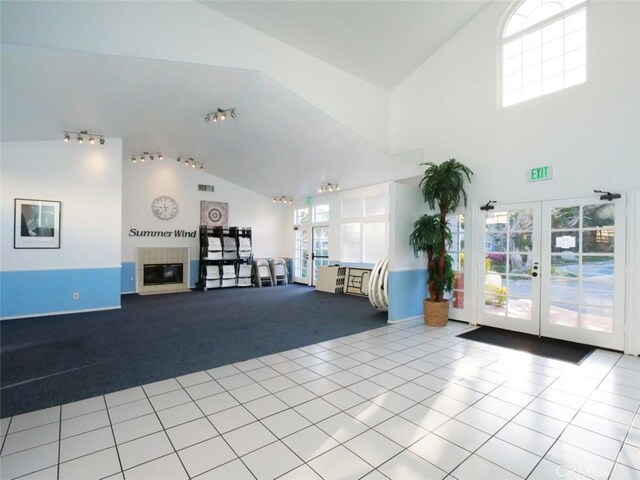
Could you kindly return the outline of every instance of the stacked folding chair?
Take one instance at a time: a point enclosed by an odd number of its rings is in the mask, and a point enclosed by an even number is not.
[[[271,272],[270,265],[268,261],[264,259],[258,259],[254,261],[254,268],[255,282],[256,286],[261,287],[264,285],[274,285]]]
[[[279,285],[286,285],[288,282],[288,271],[286,266],[286,262],[281,258],[273,258],[270,262],[271,271],[272,279],[272,284],[276,286]]]

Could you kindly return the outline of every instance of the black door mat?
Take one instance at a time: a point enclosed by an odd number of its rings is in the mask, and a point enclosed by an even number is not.
[[[542,337],[490,327],[482,326],[482,327],[457,335],[458,337],[489,344],[517,350],[527,352],[535,355],[572,363],[578,364],[593,352],[595,348],[586,345],[554,339]]]

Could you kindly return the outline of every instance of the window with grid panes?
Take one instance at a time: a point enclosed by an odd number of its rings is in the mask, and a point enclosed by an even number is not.
[[[586,0],[525,0],[520,3],[507,22],[503,31],[501,46],[502,52],[502,106],[505,107],[582,83],[586,82]]]

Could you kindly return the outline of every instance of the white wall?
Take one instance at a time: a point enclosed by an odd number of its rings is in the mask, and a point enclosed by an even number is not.
[[[422,213],[427,213],[427,209],[420,191],[417,187],[395,182],[390,185],[390,198],[389,271],[426,269],[426,259],[422,256],[416,258],[409,244],[409,237],[413,229],[414,223]]]
[[[500,22],[510,3],[496,2],[490,5],[392,92],[392,150],[396,153],[423,147],[425,160],[439,162],[454,157],[470,166],[476,173],[470,190],[472,201],[482,203],[491,199],[506,202],[534,200],[588,195],[596,188],[608,190],[634,189],[640,187],[640,56],[640,2],[601,2],[588,2],[588,81],[583,84],[506,108],[499,107],[497,40]],[[526,183],[526,168],[552,164],[555,177],[550,182]]]
[[[192,1],[125,1],[43,1],[38,2],[2,2],[2,42],[5,43],[82,51],[249,69],[262,71],[342,124],[384,151],[389,151],[389,132],[388,127],[389,93],[381,89],[200,4]]]
[[[1,144],[1,214],[0,259],[2,271],[52,270],[65,269],[119,268],[121,256],[121,194],[122,172],[120,165],[122,153],[122,143],[120,139],[108,139],[103,146],[57,141],[35,142],[6,142]],[[61,249],[13,249],[14,198],[22,198],[61,201]]]
[[[178,229],[190,231],[198,230],[200,223],[200,200],[224,202],[229,203],[229,226],[252,227],[254,257],[284,256],[285,251],[281,235],[284,217],[282,209],[269,198],[219,178],[209,173],[192,168],[166,157],[161,161],[157,160],[134,164],[128,159],[119,159],[123,164],[122,262],[136,262],[137,248],[150,246],[167,247],[171,246],[190,247],[190,260],[198,260],[199,250],[199,238],[181,238],[133,237],[129,236],[129,229],[134,228],[141,230],[174,230]],[[179,207],[178,214],[172,220],[160,220],[150,211],[153,199],[162,195],[169,195],[177,201]],[[198,184],[214,185],[215,189],[214,193],[198,191]]]

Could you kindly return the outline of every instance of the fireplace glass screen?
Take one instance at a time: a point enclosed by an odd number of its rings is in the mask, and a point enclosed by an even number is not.
[[[183,264],[144,264],[144,286],[172,284],[179,284],[183,283]]]

